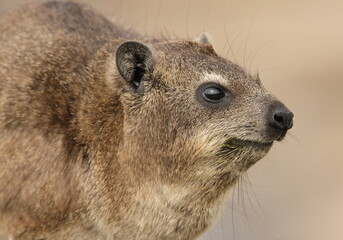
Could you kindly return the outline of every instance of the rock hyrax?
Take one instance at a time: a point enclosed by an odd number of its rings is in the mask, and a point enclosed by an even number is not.
[[[87,6],[71,2],[48,1],[41,3],[28,5],[3,15],[0,22],[0,227],[2,234],[10,239],[79,240],[185,240],[194,239],[210,225],[217,214],[222,197],[240,175],[265,155],[276,140],[281,140],[292,126],[293,114],[280,102],[263,88],[259,78],[250,75],[239,66],[217,55],[205,35],[201,36],[195,41],[173,40],[162,38],[147,38],[111,22]]]

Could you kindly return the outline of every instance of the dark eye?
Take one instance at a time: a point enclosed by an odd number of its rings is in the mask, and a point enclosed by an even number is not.
[[[213,108],[222,107],[227,106],[232,98],[232,95],[229,90],[228,90],[224,87],[218,84],[214,83],[205,83],[201,85],[200,85],[196,91],[196,97],[199,102],[205,106]]]
[[[211,101],[218,101],[225,97],[225,93],[224,92],[221,88],[217,87],[207,87],[203,92],[204,97]]]

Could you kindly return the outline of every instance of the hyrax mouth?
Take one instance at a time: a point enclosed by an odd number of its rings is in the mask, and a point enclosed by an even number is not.
[[[244,140],[235,138],[231,138],[231,139],[226,140],[223,145],[221,150],[224,151],[230,151],[249,148],[251,149],[258,150],[267,150],[272,146],[273,142],[261,142],[249,140]]]
[[[243,152],[248,153],[248,152],[252,155],[261,155],[262,153],[263,157],[269,150],[273,144],[273,142],[261,142],[249,140],[245,140],[236,138],[231,138],[227,140],[226,140],[222,146],[220,150],[220,153],[226,155],[228,154],[241,153]]]
[[[250,140],[244,140],[235,138],[231,138],[226,140],[222,146],[219,152],[219,156],[224,160],[229,162],[234,163],[236,170],[240,172],[244,172],[251,166],[262,158],[267,154],[273,143],[274,142],[261,142]]]

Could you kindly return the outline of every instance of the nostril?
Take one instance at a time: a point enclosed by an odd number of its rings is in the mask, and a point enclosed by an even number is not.
[[[278,123],[282,124],[283,120],[283,115],[280,113],[275,113],[274,116],[274,121],[276,121]]]
[[[282,130],[286,130],[290,129],[293,125],[293,113],[288,111],[289,110],[285,110],[283,111],[278,111],[274,113],[273,118],[273,125],[278,128]]]

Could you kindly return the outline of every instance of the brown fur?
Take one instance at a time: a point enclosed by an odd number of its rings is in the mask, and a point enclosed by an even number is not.
[[[267,153],[271,144],[264,147],[247,147],[226,152],[222,148],[226,140],[233,138],[265,143],[270,143],[281,136],[270,132],[266,119],[275,100],[262,86],[259,80],[252,77],[238,66],[218,56],[207,40],[198,42],[162,39],[146,39],[135,33],[110,22],[89,7],[71,2],[47,2],[28,5],[8,13],[0,18],[0,220],[0,231],[10,239],[67,239],[79,240],[94,239],[151,239],[182,240],[193,239],[206,229],[216,215],[224,193],[232,186],[239,175]],[[153,70],[149,75],[150,81],[144,81],[144,94],[134,91],[119,74],[115,62],[116,48],[127,39],[143,42],[151,50],[154,60]],[[205,81],[217,82],[228,88],[234,97],[228,108],[206,108],[195,99],[195,89]]]

